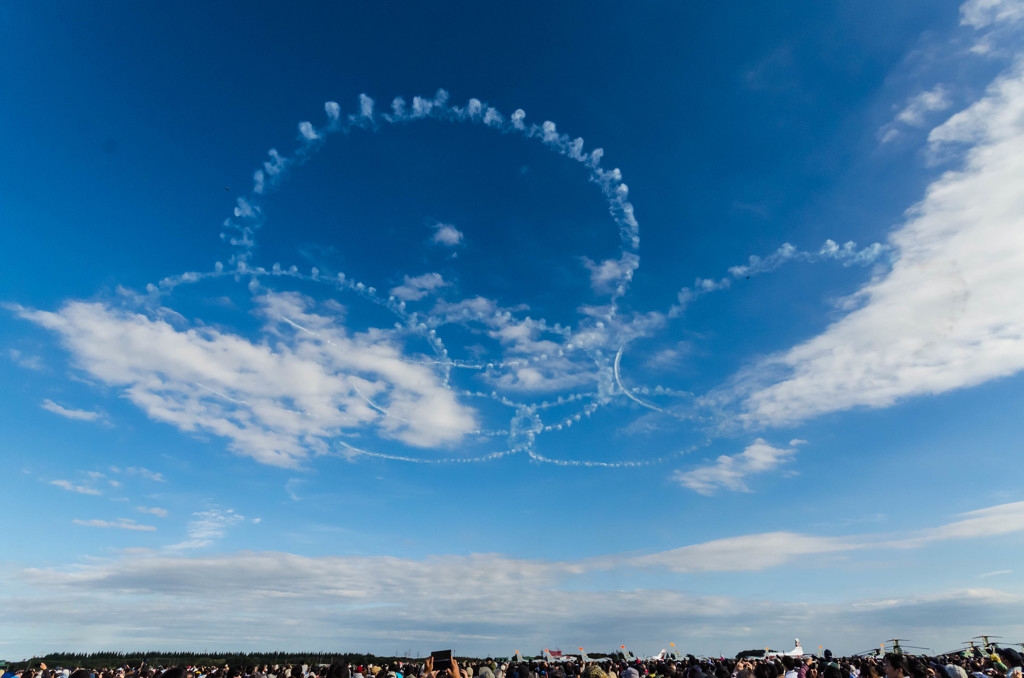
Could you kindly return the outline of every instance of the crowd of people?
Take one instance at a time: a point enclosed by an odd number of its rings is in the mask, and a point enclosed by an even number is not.
[[[1022,655],[1011,648],[992,647],[989,652],[967,653],[933,656],[892,653],[881,656],[834,657],[827,649],[823,656],[783,656],[728,659],[700,658],[690,655],[674,659],[644,660],[609,659],[587,662],[578,660],[544,661],[451,660],[435,667],[432,659],[360,665],[337,662],[327,665],[196,666],[154,667],[148,665],[113,667],[97,670],[66,668],[51,669],[42,664],[4,673],[0,678],[1024,678]]]

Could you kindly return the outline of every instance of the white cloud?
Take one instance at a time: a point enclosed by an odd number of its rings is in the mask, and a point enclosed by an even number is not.
[[[928,140],[933,152],[951,144],[972,144],[976,145],[965,158],[963,173],[965,180],[994,173],[1000,168],[994,166],[1003,155],[1014,150],[1022,133],[1022,125],[1020,118],[1024,86],[1021,81],[1024,76],[1024,58],[1019,58],[1012,67],[989,86],[985,96],[969,107],[955,114],[930,132]]]
[[[120,518],[115,521],[108,521],[99,519],[83,520],[74,518],[73,523],[77,525],[93,527],[122,529],[133,531],[154,531],[157,529],[153,526],[138,524],[131,520],[126,518]]]
[[[849,551],[861,547],[848,540],[826,537],[818,537],[789,532],[774,532],[721,539],[632,559],[629,564],[642,567],[663,567],[675,572],[706,572],[757,571],[784,565],[800,557]]]
[[[269,637],[263,614],[271,606],[279,622],[272,631],[275,640],[310,642],[309,629],[328,628],[371,648],[405,638],[416,647],[457,639],[466,652],[494,653],[511,639],[542,644],[553,638],[586,636],[594,645],[647,642],[659,633],[688,638],[695,650],[710,638],[734,640],[737,651],[752,637],[772,637],[781,625],[803,637],[805,631],[851,645],[831,648],[849,654],[876,640],[880,623],[925,629],[934,640],[936,619],[948,620],[948,634],[960,634],[959,625],[991,624],[1014,629],[1024,597],[1009,591],[986,589],[943,590],[909,595],[893,591],[869,577],[873,598],[850,599],[841,593],[826,601],[764,590],[754,598],[689,594],[680,591],[678,575],[715,572],[752,573],[745,581],[760,584],[767,568],[812,569],[862,551],[895,548],[877,534],[828,538],[784,531],[720,539],[647,555],[622,554],[563,561],[511,557],[499,554],[438,555],[417,559],[382,556],[305,556],[276,552],[241,552],[197,556],[136,550],[70,567],[32,568],[13,574],[18,593],[6,597],[23,612],[20,621],[46,631],[54,618],[50,605],[63,611],[62,622],[77,622],[76,614],[100,615],[112,621],[111,634],[124,633],[115,620],[126,619],[146,636],[132,635],[141,643],[159,635],[236,648],[239,636],[264,644]],[[199,543],[221,538],[227,525],[242,521],[235,513],[214,511],[199,513],[189,533]],[[144,600],[165,613],[140,618],[125,614]],[[75,521],[83,525],[143,529],[124,521]],[[609,572],[613,584],[594,584],[592,573]],[[966,515],[994,515],[1017,508],[993,507]],[[34,605],[18,605],[27,590]],[[846,574],[858,583],[856,566]],[[959,531],[951,530],[948,539],[959,539]]]
[[[470,327],[480,324],[487,336],[500,344],[507,359],[499,363],[488,363],[481,377],[493,386],[517,393],[542,393],[574,388],[597,381],[593,360],[577,349],[584,346],[597,347],[610,345],[610,328],[597,325],[577,331],[568,342],[558,328],[530,317],[520,318],[512,313],[522,311],[527,307],[503,308],[492,300],[481,297],[474,297],[452,303],[440,299],[431,312],[438,322],[463,324]],[[618,338],[624,342],[663,322],[658,313],[638,316],[616,328],[622,334]]]
[[[499,367],[494,367],[483,374],[483,378],[504,391],[524,393],[551,392],[577,388],[596,381],[592,362],[560,351],[560,344],[547,336],[543,325],[531,319],[520,320],[508,318],[495,318],[489,323],[492,328],[487,332],[490,337],[500,342],[509,354],[525,357],[521,360],[511,359]],[[583,341],[582,335],[576,335],[575,340]]]
[[[44,371],[46,366],[41,358],[36,355],[27,355],[20,351],[12,348],[8,350],[8,356],[10,360],[20,367],[35,371]]]
[[[85,486],[75,485],[69,481],[65,480],[51,480],[50,484],[69,491],[90,495],[99,495],[102,493],[99,490]]]
[[[194,519],[189,522],[187,529],[188,540],[168,547],[173,550],[195,549],[204,547],[209,545],[225,536],[229,528],[245,520],[244,516],[237,514],[231,509],[224,511],[217,509],[212,509],[204,511],[193,513]]]
[[[98,421],[103,419],[103,415],[98,412],[85,410],[65,408],[49,399],[45,399],[41,405],[42,408],[69,419],[83,421]]]
[[[414,277],[404,276],[403,285],[394,287],[390,290],[390,294],[401,300],[408,301],[414,301],[419,300],[435,290],[448,285],[439,273],[433,272]]]
[[[475,411],[461,404],[430,367],[405,361],[401,347],[384,331],[374,330],[352,335],[332,317],[311,312],[312,300],[297,294],[267,294],[259,298],[257,311],[266,321],[261,342],[253,342],[243,337],[201,327],[179,330],[166,321],[98,303],[70,302],[56,312],[19,309],[21,315],[59,334],[79,367],[100,381],[119,388],[153,419],[169,423],[186,432],[210,433],[227,438],[232,450],[269,464],[294,467],[311,454],[327,451],[331,440],[342,433],[372,429],[381,436],[421,448],[450,445],[476,429]]]
[[[1014,502],[972,511],[962,514],[962,519],[925,532],[921,537],[928,541],[999,536],[1024,531],[1024,502]]]
[[[931,132],[929,138],[933,148],[960,141],[973,143],[960,170],[946,172],[928,187],[925,198],[908,213],[908,220],[889,237],[897,258],[890,272],[878,276],[855,296],[862,305],[812,339],[762,363],[744,377],[746,419],[753,423],[779,425],[853,407],[885,407],[907,397],[940,393],[1015,374],[1024,368],[1024,235],[1024,193],[1018,189],[1024,169],[1024,62],[1019,62],[991,85],[984,98]],[[780,375],[784,377],[765,386],[760,375]]]
[[[806,556],[837,554],[846,552],[870,550],[915,549],[946,542],[973,539],[982,539],[1024,533],[1024,502],[1015,502],[985,508],[961,514],[960,519],[937,527],[918,530],[899,536],[869,533],[839,537],[816,536],[792,532],[771,532],[723,538],[648,555],[625,557],[611,556],[593,559],[592,563],[603,568],[625,565],[643,567],[663,567],[675,572],[757,571],[789,564],[799,559],[807,564]]]
[[[925,124],[927,114],[948,109],[952,104],[949,92],[943,85],[939,84],[930,90],[919,93],[910,100],[905,108],[897,114],[896,120],[912,126],[919,127]]]
[[[960,6],[961,23],[976,28],[983,28],[995,23],[1012,22],[1024,18],[1024,3],[1019,0],[969,0]]]
[[[167,517],[168,513],[167,509],[156,507],[151,507],[139,506],[135,509],[141,512],[151,514],[162,518]]]
[[[602,293],[621,291],[624,286],[628,284],[639,265],[639,257],[631,252],[623,252],[619,259],[609,259],[599,262],[595,262],[585,256],[581,258],[584,265],[590,272],[591,286],[594,291]]]
[[[895,126],[889,125],[885,125],[879,131],[880,144],[886,144],[895,140],[901,136],[900,131]]]
[[[547,393],[579,388],[597,381],[591,371],[574,364],[570,360],[560,359],[534,364],[511,366],[504,369],[485,376],[493,385],[505,391],[523,393]]]
[[[165,482],[165,479],[161,473],[152,471],[143,467],[126,467],[123,472],[132,475],[137,475],[149,480],[157,482]]]
[[[918,93],[909,100],[904,108],[897,113],[893,121],[883,126],[879,131],[879,137],[882,144],[889,143],[900,136],[899,126],[904,125],[917,128],[924,127],[927,123],[930,115],[948,109],[953,103],[948,89],[943,84],[937,84],[932,89]]]
[[[435,243],[450,247],[456,246],[462,243],[464,236],[462,232],[452,225],[439,222],[432,227],[436,230],[431,240]]]
[[[647,367],[651,369],[666,370],[677,370],[686,366],[687,360],[694,354],[694,343],[687,341],[681,341],[675,343],[674,347],[665,348],[653,353],[645,358],[644,362]]]
[[[720,488],[736,491],[750,491],[745,481],[749,476],[768,472],[792,460],[796,453],[795,447],[779,448],[770,445],[759,437],[740,454],[719,456],[713,464],[688,471],[676,471],[673,475],[673,480],[686,487],[704,495],[710,495]]]

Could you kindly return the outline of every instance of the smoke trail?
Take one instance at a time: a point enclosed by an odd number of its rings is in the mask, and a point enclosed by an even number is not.
[[[731,288],[732,280],[750,277],[773,271],[790,262],[814,263],[831,260],[840,262],[844,266],[866,266],[882,261],[892,253],[892,247],[878,243],[874,243],[858,250],[856,243],[849,241],[841,246],[831,239],[827,239],[817,251],[800,250],[788,242],[783,244],[774,252],[767,256],[749,255],[747,264],[731,266],[727,269],[728,275],[716,280],[697,277],[693,286],[682,288],[677,295],[677,303],[669,308],[669,317],[678,317],[691,302],[708,293]]]
[[[435,357],[403,360],[406,364],[433,367],[443,387],[458,397],[485,399],[513,410],[507,429],[475,429],[469,433],[481,437],[508,437],[508,449],[478,457],[434,459],[379,453],[336,441],[352,455],[421,463],[481,462],[521,453],[534,462],[564,466],[630,468],[661,463],[693,450],[697,445],[657,458],[622,462],[554,459],[536,451],[537,436],[574,427],[611,405],[628,401],[654,412],[680,419],[697,420],[698,404],[693,394],[660,386],[627,388],[623,382],[621,363],[625,345],[633,338],[649,334],[657,325],[655,315],[620,318],[618,306],[639,266],[639,224],[620,170],[603,168],[604,149],[585,150],[584,139],[561,133],[554,121],[528,122],[525,110],[516,108],[509,116],[473,97],[463,106],[450,104],[448,92],[440,90],[431,98],[415,96],[409,101],[395,96],[386,112],[378,112],[375,100],[360,93],[356,112],[344,115],[337,101],[324,103],[325,124],[319,128],[307,120],[298,124],[297,148],[288,156],[273,148],[254,173],[251,194],[238,198],[221,236],[233,248],[228,267],[217,261],[212,272],[186,272],[146,286],[150,307],[179,286],[228,277],[247,282],[253,295],[268,278],[285,278],[327,286],[340,293],[352,294],[395,315],[393,332],[423,339]],[[404,297],[412,298],[408,292],[381,294],[375,287],[341,273],[324,277],[316,267],[307,273],[275,263],[268,269],[253,262],[257,234],[265,223],[262,201],[296,169],[315,155],[331,136],[360,130],[378,132],[384,126],[409,124],[425,120],[484,126],[500,134],[517,135],[581,165],[588,180],[599,187],[619,236],[619,255],[598,262],[583,258],[594,292],[608,296],[607,305],[581,309],[582,320],[574,327],[532,318],[518,319],[513,311],[479,298],[452,304],[441,304],[426,313],[408,309]],[[887,247],[877,244],[858,250],[852,241],[841,246],[829,239],[818,251],[802,251],[787,243],[767,257],[750,256],[746,264],[728,268],[728,275],[716,280],[698,278],[692,287],[682,289],[667,316],[679,315],[690,301],[710,292],[729,288],[733,279],[770,272],[791,261],[837,261],[847,266],[873,264],[889,252]],[[519,374],[542,374],[547,368],[561,375],[585,376],[590,390],[534,401],[505,392],[457,388],[452,384],[453,370],[472,371],[495,384]],[[553,345],[552,349],[516,356],[520,343],[502,344],[502,359],[470,360],[451,357],[440,332],[447,325],[478,329],[497,338],[510,329]],[[380,416],[412,426],[413,422],[390,409],[350,383],[354,393]],[[686,410],[677,413],[646,400],[647,396],[685,397],[691,401]],[[334,348],[341,348],[327,337],[281,314],[280,320]],[[203,388],[232,402],[245,404],[201,384]],[[457,244],[455,227],[444,243]],[[432,290],[416,290],[424,296]]]
[[[601,167],[602,148],[584,154],[582,137],[573,138],[558,132],[555,122],[526,123],[526,113],[519,108],[507,119],[497,109],[474,98],[464,107],[448,105],[448,92],[440,88],[432,99],[414,96],[411,108],[401,96],[392,101],[392,112],[379,116],[374,115],[375,101],[364,93],[359,96],[359,113],[350,115],[342,124],[340,106],[335,102],[325,102],[328,124],[318,131],[310,122],[299,123],[301,144],[291,156],[282,156],[275,148],[269,151],[270,158],[254,174],[253,197],[249,209],[238,211],[225,224],[225,228],[240,233],[234,238],[221,234],[236,250],[231,261],[236,264],[248,263],[255,243],[255,234],[263,224],[257,200],[280,183],[289,169],[304,163],[318,150],[327,135],[339,132],[348,133],[355,128],[375,129],[377,120],[394,125],[425,119],[456,122],[480,123],[501,133],[516,133],[527,139],[536,140],[550,150],[582,164],[588,172],[588,179],[599,186],[607,201],[613,222],[617,225],[623,250],[619,257],[595,264],[603,273],[592,278],[596,293],[611,293],[611,319],[617,301],[626,294],[629,283],[639,265],[639,225],[628,197],[628,189],[618,169],[606,170]]]

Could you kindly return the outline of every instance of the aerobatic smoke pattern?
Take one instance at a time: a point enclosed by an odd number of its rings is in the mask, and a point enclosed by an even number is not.
[[[771,272],[789,261],[838,261],[845,266],[878,262],[890,250],[878,243],[862,249],[828,240],[818,251],[802,251],[787,242],[767,257],[753,256],[718,280],[700,279],[678,293],[678,303],[663,312],[626,312],[621,308],[639,264],[639,224],[620,170],[602,168],[603,149],[584,150],[584,140],[559,132],[554,122],[529,123],[522,108],[507,116],[478,99],[452,106],[445,90],[431,97],[394,98],[387,113],[379,112],[373,99],[361,93],[357,112],[344,116],[338,102],[325,103],[326,125],[299,122],[296,150],[286,155],[273,148],[254,174],[251,194],[238,198],[220,236],[232,247],[226,265],[218,261],[211,271],[182,273],[147,285],[145,294],[123,294],[122,305],[70,303],[56,313],[17,308],[21,315],[59,334],[83,369],[104,383],[119,388],[151,417],[189,432],[207,432],[226,439],[231,450],[268,464],[293,467],[321,454],[423,463],[487,462],[519,453],[534,462],[566,466],[625,468],[661,463],[707,444],[736,413],[725,412],[711,398],[661,385],[631,384],[622,363],[631,341],[653,336],[700,295],[729,288],[731,280]],[[578,164],[603,197],[618,240],[618,255],[598,260],[582,255],[579,260],[590,275],[590,289],[602,303],[579,305],[574,324],[531,317],[526,303],[511,308],[479,295],[453,300],[440,296],[451,285],[437,272],[406,276],[387,292],[343,272],[331,274],[256,261],[257,237],[268,225],[263,202],[333,137],[425,121],[475,125],[533,142]],[[688,432],[672,449],[614,460],[549,455],[536,448],[539,436],[567,431],[613,407],[665,417]],[[219,282],[245,283],[262,326],[258,342],[228,330],[190,324],[171,307],[179,288]],[[346,299],[390,314],[392,322],[355,333],[345,325],[345,309],[335,299]],[[462,245],[466,234],[451,224],[435,222],[432,242],[449,248]],[[486,343],[490,350],[465,352],[466,344],[445,338],[452,330]],[[326,290],[330,296],[325,303],[306,293],[276,289],[284,281],[301,288]]]

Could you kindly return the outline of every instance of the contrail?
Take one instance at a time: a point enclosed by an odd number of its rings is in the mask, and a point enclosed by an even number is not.
[[[370,451],[359,448],[338,439],[338,444],[356,455],[365,456],[397,461],[426,464],[447,464],[470,463],[478,463],[491,461],[518,453],[518,450],[505,450],[493,452],[480,457],[455,457],[431,459],[389,454]]]
[[[638,398],[628,389],[623,384],[621,380],[620,368],[621,358],[623,353],[624,347],[620,347],[617,352],[614,361],[614,366],[613,371],[616,383],[624,395],[631,400],[644,407],[660,413],[666,413],[663,409]]]

